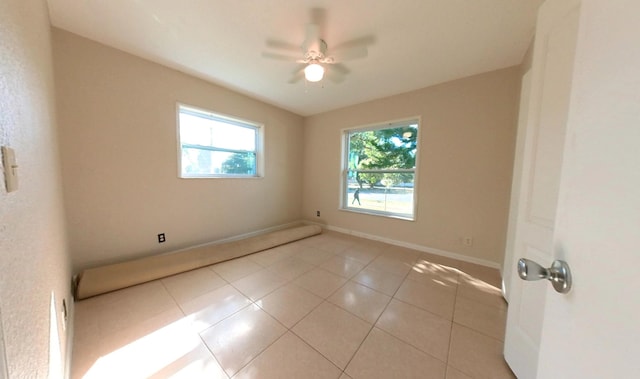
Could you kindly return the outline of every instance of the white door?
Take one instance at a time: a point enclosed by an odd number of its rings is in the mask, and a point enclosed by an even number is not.
[[[568,261],[574,273],[574,289],[566,296],[557,295],[548,287],[538,368],[539,378],[640,378],[640,2],[636,0],[583,0],[581,6],[580,28],[577,47],[569,115],[554,240],[555,257]]]
[[[544,3],[539,12],[534,50],[528,106],[520,118],[525,125],[524,145],[521,168],[516,167],[515,172],[520,174],[519,194],[516,208],[511,210],[515,221],[515,232],[511,237],[513,252],[506,254],[506,264],[512,266],[520,258],[528,258],[548,267],[554,258],[553,245],[554,230],[567,118],[570,100],[574,57],[578,25],[578,0],[563,0]],[[537,366],[547,285],[543,283],[524,282],[517,278],[517,272],[511,266],[510,275],[505,281],[508,285],[509,307],[505,340],[505,358],[512,369],[520,379],[536,378]]]
[[[514,170],[511,190],[510,209],[508,224],[508,229],[506,242],[505,257],[502,268],[503,282],[503,294],[508,303],[509,297],[513,286],[512,281],[519,279],[513,272],[515,269],[515,263],[518,259],[515,255],[515,240],[519,211],[521,207],[519,204],[523,200],[520,195],[521,193],[521,178],[522,178],[524,146],[526,133],[526,128],[528,124],[529,106],[531,86],[531,70],[529,70],[522,77],[517,135],[514,160]]]
[[[523,171],[532,166],[532,174],[522,179],[522,193],[528,192],[524,213],[530,222],[536,209],[549,209],[535,202],[536,192],[545,187],[550,194],[555,185],[555,202],[552,217],[549,257],[535,243],[537,236],[548,245],[545,233],[533,237],[526,223],[517,226],[515,236],[516,254],[533,259],[547,267],[554,258],[568,261],[573,273],[573,288],[567,296],[556,293],[547,282],[512,281],[505,347],[505,358],[519,378],[635,378],[640,376],[640,191],[640,5],[637,0],[547,0],[540,13],[532,73],[531,116],[526,138]],[[557,161],[558,177],[535,178],[535,165],[548,150],[538,147],[544,126],[545,106],[548,86],[559,87],[545,76],[552,71],[557,74],[554,80],[569,86],[567,96],[559,100],[564,109],[557,118],[563,119],[561,155]],[[548,68],[549,64],[555,65],[554,41],[574,41],[569,48],[572,70],[566,78],[558,75],[562,68]],[[534,110],[538,98],[539,112]],[[533,163],[526,161],[531,154]]]

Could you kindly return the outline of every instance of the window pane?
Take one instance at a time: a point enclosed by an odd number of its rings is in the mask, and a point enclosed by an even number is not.
[[[349,176],[346,196],[348,208],[367,210],[377,212],[384,212],[406,217],[412,217],[414,208],[413,202],[414,196],[414,180],[415,174],[411,173],[363,173],[349,172]],[[357,177],[360,177],[361,187],[359,183]]]
[[[213,151],[191,148],[182,148],[182,173],[188,176],[225,175],[249,175],[256,176],[255,153],[232,153],[217,151]]]
[[[258,177],[262,175],[261,171],[263,155],[263,126],[261,125],[221,115],[209,111],[178,105],[178,114],[180,171],[179,175],[184,178],[195,177],[209,177],[242,176]]]
[[[418,134],[418,120],[408,120],[374,128],[346,131],[347,142],[345,154],[343,208],[384,215],[413,219],[414,211],[414,187]]]
[[[180,136],[182,144],[193,144],[235,150],[255,151],[256,133],[256,129],[251,127],[244,127],[232,124],[225,123],[221,121],[208,118],[200,117],[187,113],[180,112]]]
[[[349,169],[387,169],[391,168],[402,169],[410,169],[415,168],[415,159],[417,148],[417,124],[410,124],[406,126],[365,131],[357,131],[349,133]]]

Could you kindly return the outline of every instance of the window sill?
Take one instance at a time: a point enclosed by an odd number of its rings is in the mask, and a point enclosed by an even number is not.
[[[203,175],[201,176],[178,176],[179,179],[250,179],[248,180],[255,179],[262,179],[265,177],[261,176],[252,176],[230,175]]]
[[[404,221],[415,222],[415,217],[408,216],[399,214],[386,213],[377,211],[358,208],[346,207],[348,208],[342,207],[338,210],[342,211],[354,213],[381,217],[395,219]]]

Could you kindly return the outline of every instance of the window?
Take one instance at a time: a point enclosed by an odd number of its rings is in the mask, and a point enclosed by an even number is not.
[[[404,121],[389,123],[366,128],[346,130],[344,134],[344,154],[342,202],[342,209],[359,212],[413,220],[415,212],[415,185],[418,132],[418,118]]]
[[[180,178],[221,177],[258,177],[262,175],[261,169],[262,165],[261,145],[262,139],[262,125],[241,120],[186,106],[178,105],[178,112]]]

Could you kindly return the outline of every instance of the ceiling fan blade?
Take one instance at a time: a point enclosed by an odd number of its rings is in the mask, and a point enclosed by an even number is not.
[[[268,52],[262,52],[261,55],[266,58],[278,60],[289,61],[295,61],[299,58],[299,54],[293,55],[294,54],[289,55],[285,54]]]
[[[331,55],[336,62],[341,62],[368,57],[368,46],[375,43],[375,36],[365,36],[342,43],[337,45],[331,49]]]
[[[319,29],[317,24],[307,24],[306,29],[306,37],[302,45],[303,50],[306,52],[312,51],[319,52],[321,51],[320,47],[321,44],[319,34]]]
[[[297,83],[298,82],[303,79],[304,79],[304,71],[300,70],[299,70],[289,79],[288,83],[293,84]]]
[[[327,13],[326,9],[322,8],[312,8],[310,11],[310,23],[317,25],[318,31],[318,38],[322,38],[326,37]]]
[[[284,50],[294,52],[299,52],[301,51],[301,47],[299,46],[285,41],[272,39],[267,39],[266,42],[266,46],[273,49]]]
[[[345,78],[345,74],[342,73],[334,70],[331,70],[335,67],[333,65],[330,69],[325,72],[325,78],[326,78],[331,81],[338,84],[343,82]]]
[[[363,46],[366,47],[376,44],[376,38],[372,35],[368,35],[361,37],[343,42],[333,47],[333,50],[346,49]]]
[[[368,49],[363,46],[358,47],[354,47],[346,49],[335,50],[331,52],[331,56],[335,62],[343,62],[367,57],[368,53]]]
[[[351,72],[350,71],[345,65],[338,63],[331,65],[329,69],[332,72],[336,72],[341,74],[344,75],[345,75]]]
[[[292,72],[293,75],[300,73],[303,73],[305,68],[307,67],[307,63],[302,62],[298,62],[302,64],[297,65],[297,66]]]

